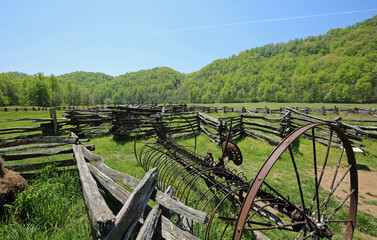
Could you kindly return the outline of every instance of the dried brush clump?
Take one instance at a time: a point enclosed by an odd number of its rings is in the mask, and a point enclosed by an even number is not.
[[[17,194],[21,191],[25,190],[29,187],[25,179],[17,173],[3,167],[4,161],[0,156],[0,215],[1,217],[4,213],[4,205],[7,204],[12,204],[15,200],[17,198]]]

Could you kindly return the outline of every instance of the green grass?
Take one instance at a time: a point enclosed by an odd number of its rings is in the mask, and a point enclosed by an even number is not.
[[[8,212],[0,223],[0,235],[3,235],[2,239],[82,239],[95,239],[96,235],[87,216],[85,204],[82,195],[78,174],[66,172],[58,174],[53,166],[45,168],[40,178],[29,182],[30,185],[28,190],[19,194],[14,206],[8,204],[7,208]]]
[[[7,237],[3,239],[96,239],[90,221],[88,220],[77,175],[60,175],[53,173],[46,169],[45,177],[41,177],[41,182],[36,181],[31,184],[31,191],[20,195],[20,199],[14,207],[9,207],[10,214],[7,220],[3,219],[0,225],[0,235]],[[133,141],[124,141],[120,142],[112,141],[112,135],[91,137],[91,144],[95,145],[96,149],[94,153],[104,158],[106,164],[117,170],[134,176],[140,179],[144,176],[145,172],[137,163],[134,156]],[[274,147],[264,142],[247,137],[236,141],[242,152],[244,159],[243,165],[237,167],[232,163],[227,164],[230,169],[234,168],[238,171],[243,171],[250,181],[254,177]],[[285,191],[297,186],[292,170],[292,165],[284,155],[276,165],[276,170],[268,175],[276,178],[270,180],[276,187]],[[365,239],[361,233],[377,236],[377,218],[369,214],[359,211],[355,235],[355,239]],[[357,154],[358,164],[366,165],[374,172],[377,168],[377,141],[369,139],[363,139],[365,154]],[[295,150],[300,161],[298,161],[298,166],[303,172],[312,170],[310,151],[312,143],[306,139],[301,139],[299,147]],[[197,147],[196,152],[203,156],[212,151],[215,161],[221,156],[221,148],[210,142],[208,136],[200,135],[197,139]],[[0,119],[8,119],[28,117],[49,117],[48,111],[12,112],[0,113]],[[57,157],[42,158],[34,161],[51,161],[67,159],[68,155]],[[284,234],[282,230],[270,234],[271,239],[281,239]],[[187,146],[193,146],[193,139],[186,139],[180,143]],[[325,148],[318,144],[319,158],[323,158]],[[330,157],[330,165],[334,167],[337,157]],[[228,113],[224,114],[218,113],[217,117],[228,117],[234,113]],[[21,216],[16,222],[12,220],[15,215]],[[310,182],[310,178],[303,177],[303,182]],[[19,164],[31,163],[25,160],[16,163]],[[10,126],[3,123],[0,128]],[[48,202],[37,199],[48,198]],[[190,202],[197,200],[190,196]],[[198,229],[199,233],[203,234],[203,229]],[[233,228],[228,228],[231,233]],[[48,205],[49,201],[54,204]],[[213,227],[215,232],[217,227]],[[48,215],[51,211],[53,214]]]
[[[319,108],[324,106],[327,107],[333,107],[335,106],[341,108],[353,108],[362,106],[364,107],[377,108],[377,103],[368,103],[370,104],[365,103],[361,104],[355,103],[285,103],[263,102],[259,102],[257,103],[223,103],[203,104],[199,104],[197,105],[213,106],[217,106],[222,107],[220,106],[235,107],[244,107],[248,109],[251,109],[255,107],[260,108],[268,107],[269,108],[290,107],[302,107]]]

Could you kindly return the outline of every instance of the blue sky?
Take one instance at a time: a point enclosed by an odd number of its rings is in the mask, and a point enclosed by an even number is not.
[[[16,71],[32,74],[42,72],[46,75],[53,74],[57,75],[77,71],[101,72],[114,76],[130,72],[162,66],[167,66],[184,73],[190,73],[198,70],[217,59],[226,58],[245,50],[271,43],[286,42],[293,39],[323,34],[332,28],[343,28],[377,15],[377,0],[318,0],[310,1],[296,0],[292,1],[272,0],[255,1],[221,0],[198,0],[182,1],[176,0],[156,1],[136,0],[132,1],[68,0],[61,1],[41,0],[0,0],[0,72]]]

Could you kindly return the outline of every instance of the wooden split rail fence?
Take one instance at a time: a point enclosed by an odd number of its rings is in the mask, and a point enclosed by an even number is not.
[[[58,171],[70,169],[70,170],[75,169],[75,163],[72,157],[73,149],[69,144],[77,143],[80,140],[76,137],[46,136],[39,136],[39,137],[20,139],[15,139],[0,143],[0,155],[5,161],[5,167],[9,169],[20,173],[26,179],[31,178],[40,174],[40,170],[49,165],[54,165]],[[88,145],[84,147],[94,151],[94,145]],[[81,142],[89,142],[89,139],[80,139]],[[43,157],[50,157],[50,159],[42,158]]]
[[[67,124],[71,127],[66,129],[71,131],[81,136],[88,135],[92,135],[96,134],[98,135],[103,134],[107,134],[109,131],[113,117],[111,109],[94,109],[92,110],[69,110],[65,111],[64,117],[68,119]]]
[[[242,107],[215,106],[193,105],[188,105],[187,110],[198,112],[209,113],[228,113],[232,112],[239,113],[251,113],[274,114],[282,114],[286,111],[284,107],[275,108],[261,107],[248,108]],[[349,113],[359,115],[357,114],[364,115],[377,115],[377,108],[362,107],[348,108],[344,108],[333,106],[335,107],[308,108],[310,107],[293,107],[291,108],[307,114],[314,113],[324,115],[329,114],[334,115],[338,115],[341,113]]]
[[[195,240],[199,238],[179,224],[174,223],[170,219],[176,214],[181,218],[185,218],[191,221],[204,224],[209,220],[207,214],[189,207],[172,197],[174,190],[170,187],[165,193],[156,189],[158,169],[153,169],[146,174],[142,180],[112,169],[105,164],[103,158],[93,153],[94,145],[83,146],[83,141],[88,143],[89,139],[80,139],[72,132],[70,137],[50,136],[44,136],[33,138],[8,141],[0,144],[0,156],[5,160],[5,167],[18,172],[27,179],[36,177],[40,174],[40,170],[49,165],[54,165],[58,171],[74,171],[78,170],[84,198],[90,221],[101,239],[115,240],[128,238],[137,224],[141,225],[137,239],[152,239],[152,235],[159,235],[166,239],[190,239]],[[107,205],[99,189],[98,185],[108,191],[122,206],[121,210],[115,215]],[[43,157],[68,156],[67,160],[39,160]],[[150,199],[156,203],[153,209],[147,204]],[[119,185],[116,181],[123,183],[132,193]],[[56,148],[65,145],[70,147]],[[22,165],[17,163],[22,161]]]
[[[82,186],[85,203],[87,207],[89,216],[94,228],[102,239],[112,240],[119,239],[128,239],[136,224],[143,224],[138,234],[137,239],[151,239],[154,234],[161,236],[166,239],[200,239],[189,231],[174,223],[169,219],[175,214],[188,219],[202,224],[207,222],[208,218],[207,214],[189,207],[172,197],[174,191],[170,187],[165,193],[156,189],[158,172],[157,167],[151,170],[140,180],[134,177],[117,171],[107,166],[104,162],[103,158],[93,153],[78,142],[72,145]],[[99,190],[96,180],[122,205],[121,209],[116,215],[110,210]],[[116,181],[120,182],[133,191],[129,192],[119,185]],[[149,200],[153,200],[156,204],[153,209],[147,204]]]
[[[259,113],[241,114],[235,117],[222,118],[218,119],[214,118],[203,113],[198,113],[198,117],[200,122],[200,128],[202,132],[210,137],[212,141],[218,144],[224,141],[229,131],[230,119],[232,119],[232,125],[231,138],[233,139],[242,136],[247,136],[268,141],[270,144],[275,145],[279,144],[284,137],[294,130],[310,123],[317,122],[322,122],[335,124],[342,128],[351,141],[354,146],[360,147],[364,146],[362,142],[363,137],[372,138],[377,138],[377,125],[373,123],[377,123],[377,119],[370,118],[364,119],[344,119],[340,118],[330,119],[325,119],[310,115],[291,108],[283,108],[286,110],[280,114],[263,114]],[[328,133],[324,130],[316,133],[317,141],[324,143],[328,143]],[[339,147],[339,140],[336,138],[332,144]],[[360,123],[370,123],[375,125],[372,126],[362,125]]]
[[[376,118],[371,117],[362,119],[343,119],[339,118],[331,119],[325,119],[308,114],[308,108],[303,109],[286,107],[273,110],[265,108],[253,111],[245,108],[210,107],[194,105],[177,104],[175,105],[156,106],[150,105],[120,106],[114,106],[104,109],[75,110],[71,109],[65,111],[65,118],[56,118],[56,110],[50,108],[50,118],[32,118],[0,120],[0,122],[25,121],[43,122],[37,126],[27,127],[9,127],[0,129],[0,141],[33,137],[69,130],[81,136],[97,134],[112,134],[115,140],[133,139],[139,130],[139,135],[151,135],[151,126],[146,123],[151,115],[162,114],[165,122],[170,118],[185,116],[186,123],[179,127],[177,123],[172,122],[175,127],[174,131],[189,131],[190,129],[207,134],[213,142],[219,144],[229,132],[230,118],[222,118],[218,119],[208,116],[204,112],[228,111],[239,112],[238,116],[232,117],[232,137],[247,136],[265,140],[274,145],[278,144],[288,133],[299,127],[312,122],[327,122],[339,125],[353,142],[355,146],[363,146],[362,137],[377,138]],[[373,114],[375,109],[359,107],[358,112],[364,111]],[[186,112],[192,110],[201,110],[198,112]],[[339,112],[343,110],[333,107]],[[15,137],[14,133],[21,134]],[[330,109],[322,108],[328,111]]]
[[[56,108],[50,108],[49,112],[50,114],[50,118],[32,118],[10,119],[0,120],[0,124],[4,123],[17,122],[27,122],[27,125],[33,125],[33,123],[41,123],[35,126],[19,127],[14,127],[0,128],[0,134],[3,137],[0,137],[0,141],[4,141],[16,139],[22,139],[44,135],[48,135],[57,134],[62,131],[63,127],[67,122],[67,118],[57,118],[56,112]],[[32,124],[29,123],[32,122]]]
[[[332,119],[326,119],[314,116],[298,110],[295,108],[282,108],[274,113],[258,113],[252,112],[246,109],[246,114],[244,110],[234,109],[234,111],[241,110],[238,116],[216,119],[202,112],[180,112],[182,109],[187,110],[196,109],[189,106],[179,106],[167,108],[144,106],[120,107],[115,107],[111,110],[82,111],[70,110],[66,117],[72,120],[68,122],[74,126],[70,129],[76,133],[81,134],[86,130],[90,133],[100,132],[105,133],[110,132],[113,136],[115,140],[133,140],[136,134],[140,136],[147,136],[153,134],[153,127],[148,120],[152,115],[161,114],[161,119],[167,127],[165,130],[171,132],[195,130],[196,133],[201,132],[209,136],[212,141],[218,144],[225,139],[229,131],[230,119],[232,119],[232,138],[243,136],[249,136],[267,141],[271,144],[276,145],[286,136],[295,129],[310,123],[317,122],[324,122],[336,124],[344,130],[352,141],[354,146],[358,147],[363,146],[362,141],[363,137],[373,138],[377,138],[377,133],[376,118],[353,119],[343,119],[339,117]],[[320,133],[318,133],[319,138],[325,140],[326,132]],[[201,106],[201,110],[205,110],[205,107]],[[178,121],[182,121],[179,127]]]
[[[47,111],[51,108],[44,106],[9,106],[7,107],[0,107],[0,112],[19,111]],[[94,109],[97,107],[93,106],[56,106],[55,108],[60,111],[63,110],[74,109],[81,110],[90,109]],[[103,106],[102,108],[104,108]]]

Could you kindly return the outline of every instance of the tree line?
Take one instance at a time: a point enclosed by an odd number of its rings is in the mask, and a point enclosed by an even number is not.
[[[40,73],[33,76],[17,73],[6,73],[0,74],[0,105],[52,105],[67,104],[71,105],[92,104],[166,103],[182,102],[193,103],[238,102],[256,102],[260,101],[277,102],[353,102],[358,103],[377,102],[377,16],[344,29],[332,29],[323,35],[292,40],[286,43],[271,44],[247,50],[225,59],[220,59],[215,61],[196,72],[188,74],[184,74],[167,67],[161,67],[129,73],[115,77],[100,73],[77,72],[66,74],[56,77],[52,75],[48,77]]]
[[[48,76],[44,76],[43,73],[39,73],[32,76],[16,72],[10,72],[8,73],[0,73],[0,106],[12,105],[48,106],[71,105],[93,105],[94,103],[93,96],[88,88],[69,81],[62,83],[54,75]]]

